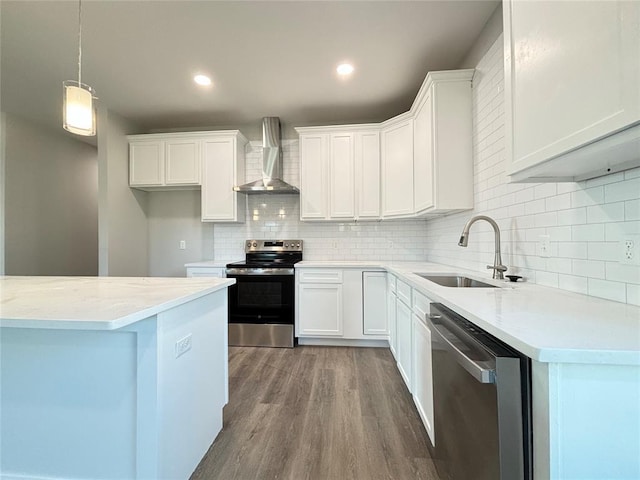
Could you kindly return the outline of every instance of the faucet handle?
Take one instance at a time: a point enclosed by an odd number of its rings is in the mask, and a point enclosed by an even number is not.
[[[486,268],[489,269],[500,272],[504,272],[508,270],[508,269],[509,268],[504,265],[487,265]]]

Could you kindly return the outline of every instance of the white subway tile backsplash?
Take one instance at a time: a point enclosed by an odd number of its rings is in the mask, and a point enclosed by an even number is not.
[[[559,274],[559,288],[583,294],[588,294],[588,278],[582,277],[571,275],[567,275]]]
[[[600,186],[599,187],[587,188],[581,190],[577,190],[571,193],[571,201],[572,207],[580,207],[600,204],[604,203],[604,187]]]
[[[558,225],[575,225],[582,224],[586,223],[587,216],[586,215],[586,208],[582,207],[583,208],[575,208],[567,210],[563,210],[558,212]]]
[[[602,280],[593,278],[588,278],[588,295],[607,299],[619,302],[626,302],[626,284],[619,282],[614,282],[606,280]]]
[[[604,224],[588,224],[586,225],[576,225],[572,227],[572,240],[577,241],[605,241],[605,228]]]
[[[534,187],[534,197],[536,199],[549,197],[557,195],[557,185],[554,183],[545,183],[543,184],[539,184]]]
[[[572,262],[572,273],[578,276],[582,276],[592,278],[605,278],[605,262],[601,261],[589,260],[581,260],[574,259]]]
[[[614,203],[609,203],[587,207],[587,223],[598,223],[624,221],[625,219],[625,207],[624,202],[618,202]]]
[[[618,242],[623,235],[640,234],[640,168],[579,182],[531,184],[508,183],[505,176],[504,119],[503,37],[499,37],[477,65],[473,83],[474,153],[474,211],[428,221],[424,243],[426,255],[429,260],[485,272],[485,265],[491,261],[493,248],[492,233],[488,226],[473,225],[468,248],[456,250],[455,245],[463,224],[471,215],[482,214],[493,216],[499,223],[502,234],[503,259],[511,272],[525,276],[527,281],[580,293],[640,305],[640,268],[618,263]],[[540,257],[539,235],[549,235],[551,249],[549,258]]]
[[[636,284],[626,284],[626,291],[627,303],[640,306],[640,285]]]
[[[625,220],[640,220],[640,199],[636,199],[634,200],[630,200],[625,202]]]
[[[618,242],[588,242],[588,260],[618,261]]]
[[[606,202],[613,202],[637,199],[640,195],[640,177],[606,185],[604,188]]]

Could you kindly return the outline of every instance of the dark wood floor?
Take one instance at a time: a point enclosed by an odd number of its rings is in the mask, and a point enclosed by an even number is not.
[[[237,480],[262,479],[395,479],[438,479],[426,445],[428,438],[411,398],[398,373],[392,355],[387,349],[376,348],[304,347],[285,349],[230,347],[230,400],[224,411],[224,425],[222,431],[192,476],[192,480],[212,479]]]

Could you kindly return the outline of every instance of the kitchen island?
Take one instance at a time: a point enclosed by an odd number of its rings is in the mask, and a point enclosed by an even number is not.
[[[0,277],[0,479],[115,479],[188,478],[222,427],[222,409],[228,400],[227,344],[227,287],[234,283],[233,279],[200,278],[31,277]]]

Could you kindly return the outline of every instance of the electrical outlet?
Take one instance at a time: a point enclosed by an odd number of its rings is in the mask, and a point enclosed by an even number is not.
[[[333,249],[337,249],[339,248],[338,246],[338,242],[334,241],[333,243],[332,241],[332,247]]]
[[[394,243],[393,241],[389,241],[388,248],[388,249],[392,250],[390,249],[394,249]]]
[[[186,248],[186,241],[184,240],[180,240],[179,245],[179,249],[181,250],[185,250]]]
[[[640,265],[640,236],[626,236],[619,242],[620,258],[620,263],[631,265]]]
[[[176,342],[175,347],[175,355],[177,359],[179,357],[191,349],[192,345],[192,335],[191,333]]]
[[[550,236],[548,235],[540,235],[539,238],[539,257],[543,257],[546,258],[550,257]]]

